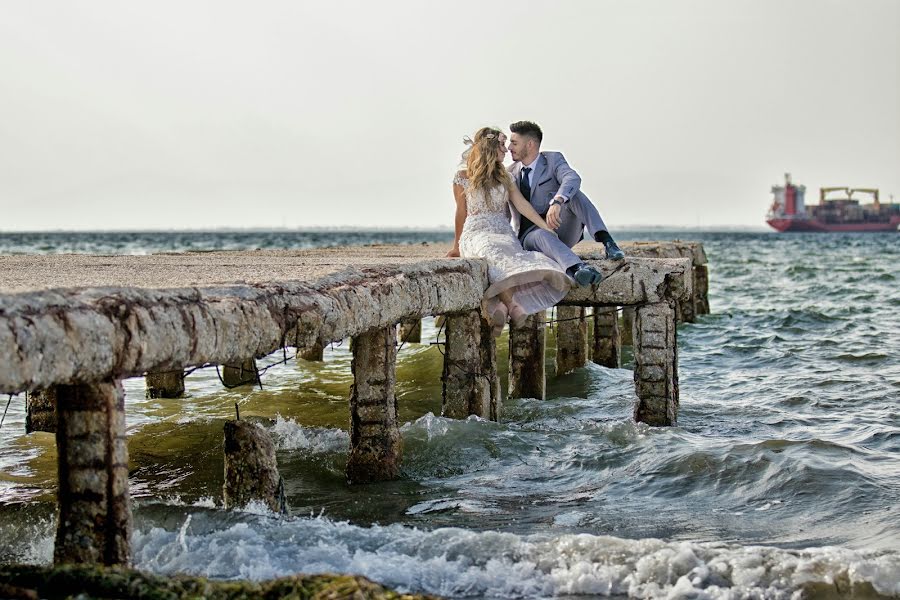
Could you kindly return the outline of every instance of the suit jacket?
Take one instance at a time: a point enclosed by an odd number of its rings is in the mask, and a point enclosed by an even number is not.
[[[571,200],[577,196],[581,196],[585,200],[589,201],[585,195],[580,191],[581,178],[567,163],[562,153],[548,151],[540,153],[532,175],[531,197],[527,198],[537,213],[544,217],[549,209],[549,203],[557,195],[561,195]],[[528,225],[526,231],[520,231],[521,216],[511,204],[511,224],[517,235],[521,238],[532,225]],[[523,166],[521,162],[517,162],[507,167],[518,188],[519,177]]]

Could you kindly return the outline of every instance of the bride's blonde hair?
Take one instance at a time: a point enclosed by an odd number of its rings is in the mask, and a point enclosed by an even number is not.
[[[498,185],[508,186],[511,180],[501,160],[497,158],[498,151],[506,136],[498,129],[484,126],[475,133],[466,163],[469,185],[472,190],[484,189],[494,187]]]

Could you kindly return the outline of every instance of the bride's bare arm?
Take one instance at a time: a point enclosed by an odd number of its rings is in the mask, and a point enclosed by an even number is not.
[[[447,257],[460,257],[459,245],[459,241],[466,218],[467,214],[467,206],[464,188],[459,183],[454,183],[452,187],[456,203],[455,220],[454,218],[455,228],[455,237],[452,249],[447,253]],[[466,174],[462,173],[463,178]]]
[[[516,186],[511,181],[508,186],[510,197],[513,204],[520,214],[539,227],[552,233],[557,234],[534,209],[531,204],[527,201]]]

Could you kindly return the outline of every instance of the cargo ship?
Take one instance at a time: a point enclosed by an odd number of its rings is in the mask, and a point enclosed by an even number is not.
[[[819,205],[805,205],[805,186],[792,183],[791,175],[787,172],[784,185],[776,185],[771,188],[774,198],[767,216],[767,223],[780,232],[873,232],[896,231],[900,222],[900,204],[892,202],[888,203],[880,202],[878,189],[868,188],[828,187],[820,188]],[[853,195],[865,194],[873,198],[870,204],[863,204]],[[838,197],[834,197],[835,193],[843,193]]]

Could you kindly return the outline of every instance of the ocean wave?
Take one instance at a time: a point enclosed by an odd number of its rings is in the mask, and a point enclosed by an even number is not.
[[[162,574],[184,573],[221,579],[265,579],[299,573],[334,572],[359,574],[404,591],[432,593],[447,597],[538,598],[580,595],[656,598],[787,598],[821,590],[840,593],[875,593],[883,596],[900,595],[900,555],[895,552],[874,552],[828,547],[788,550],[774,547],[695,542],[668,542],[656,539],[635,540],[584,534],[518,536],[514,534],[449,528],[424,531],[398,525],[361,527],[324,518],[279,520],[274,517],[262,517],[212,530],[200,521],[210,516],[202,514],[186,520],[176,531],[154,527],[136,532],[134,543],[135,566]]]

